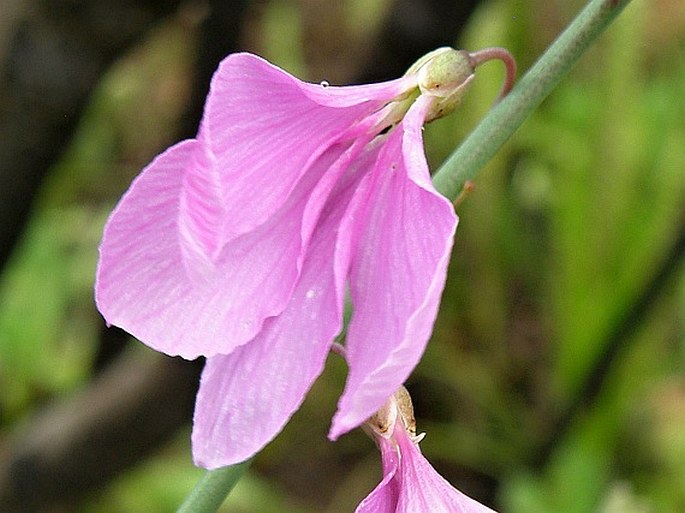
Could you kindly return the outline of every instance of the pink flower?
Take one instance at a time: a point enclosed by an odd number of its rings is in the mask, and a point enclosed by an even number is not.
[[[443,48],[405,77],[385,83],[345,87],[305,83],[254,55],[236,53],[223,60],[214,76],[197,138],[178,143],[159,155],[135,180],[108,220],[102,239],[96,285],[96,304],[109,324],[120,326],[154,349],[186,358],[207,357],[196,405],[192,438],[196,464],[212,468],[237,463],[254,455],[281,430],[321,372],[335,336],[341,331],[346,292],[354,308],[346,339],[349,376],[329,436],[333,439],[364,422],[407,377],[421,356],[431,332],[443,286],[457,219],[451,205],[432,186],[422,146],[422,124],[452,107],[471,76],[472,69],[446,70],[441,57],[460,53]]]
[[[422,454],[418,445],[424,434],[417,436],[411,400],[407,391],[403,387],[391,397],[383,408],[369,420],[365,427],[377,443],[381,451],[383,474],[383,480],[359,505],[354,513],[496,513],[489,508],[472,499],[453,487],[439,475]]]

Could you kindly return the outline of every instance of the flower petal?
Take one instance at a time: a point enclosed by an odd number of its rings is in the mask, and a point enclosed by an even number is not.
[[[202,147],[198,141],[191,140],[172,147],[143,171],[117,206],[106,226],[101,246],[96,288],[98,307],[109,323],[122,327],[154,349],[187,358],[228,353],[250,340],[259,332],[265,319],[280,313],[288,303],[302,264],[304,247],[301,233],[304,213],[313,190],[326,189],[332,177],[324,173],[346,148],[337,146],[317,161],[299,181],[286,203],[265,223],[251,232],[235,239],[220,251],[215,262],[209,264],[200,258],[193,260],[192,250],[184,250],[184,236],[177,223],[184,171],[193,166]]]
[[[217,238],[227,241],[260,225],[277,210],[289,195],[304,172],[330,146],[341,139],[352,126],[412,85],[415,79],[402,79],[382,84],[335,88],[305,83],[266,61],[250,54],[233,54],[222,62],[213,78],[200,132],[200,139],[208,146],[214,170],[210,184],[205,179],[203,189],[220,198],[225,210],[223,224],[213,223]],[[199,232],[198,238],[206,237],[206,232]]]
[[[198,140],[187,141],[169,149],[150,164],[133,184],[111,216],[103,237],[96,295],[99,308],[109,323],[119,325],[157,350],[190,358],[226,354],[256,336],[265,318],[279,314],[286,305],[300,270],[309,238],[334,180],[325,177],[328,166],[353,143],[342,141],[346,130],[408,86],[407,79],[376,85],[345,88],[328,88],[300,81],[263,60],[245,53],[227,57],[214,76]]]
[[[396,507],[401,491],[400,489],[401,483],[398,478],[397,474],[400,464],[400,456],[395,446],[390,442],[384,439],[378,440],[382,456],[383,479],[379,484],[359,505],[356,509],[354,513],[396,513]]]
[[[302,273],[287,308],[277,317],[268,319],[255,339],[226,356],[220,355],[209,358],[203,374],[197,399],[192,437],[194,458],[197,464],[210,469],[239,462],[249,458],[275,437],[302,402],[313,382],[321,372],[333,338],[341,329],[345,287],[344,280],[349,258],[349,245],[343,250],[336,246],[341,238],[350,234],[338,234],[338,227],[361,173],[348,172],[338,182],[323,209],[302,268]],[[343,174],[353,156],[353,152],[344,154],[330,169],[332,176]]]
[[[399,478],[401,482],[396,511],[398,513],[496,513],[489,508],[459,491],[435,471],[426,458],[422,455],[419,447],[411,441],[403,430],[399,429],[396,432],[396,438],[401,456]]]
[[[422,146],[421,127],[427,104],[418,100],[410,109],[402,123],[389,134],[376,162],[368,191],[357,191],[369,196],[356,204],[366,206],[354,215],[362,227],[351,266],[350,276],[353,313],[346,340],[347,357],[350,368],[345,391],[340,401],[329,436],[333,439],[360,424],[380,408],[408,377],[420,358],[431,333],[444,283],[457,220],[451,204],[434,190],[431,184]]]

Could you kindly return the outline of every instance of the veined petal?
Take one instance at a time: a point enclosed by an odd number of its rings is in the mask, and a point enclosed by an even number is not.
[[[383,478],[379,485],[359,504],[354,513],[396,513],[396,507],[401,491],[401,483],[397,475],[400,464],[400,455],[393,443],[384,439],[378,441],[382,459]]]
[[[340,268],[346,269],[349,256],[340,256],[341,250],[335,246],[341,237],[349,237],[349,233],[339,235],[338,228],[360,174],[350,171],[336,186],[329,201],[324,206],[303,265],[301,276],[286,308],[279,316],[267,320],[261,332],[250,343],[238,348],[229,355],[220,355],[209,358],[202,377],[196,405],[192,438],[194,459],[199,466],[211,469],[240,462],[252,456],[277,435],[291,416],[299,407],[313,382],[321,372],[333,338],[341,329],[344,298],[344,273]],[[345,164],[337,164],[342,171]]]
[[[225,221],[226,209],[219,184],[219,177],[214,157],[205,145],[200,144],[194,153],[192,161],[183,169],[183,180],[179,199],[178,226],[181,248],[187,272],[200,277],[210,275],[216,259],[225,242],[222,225]]]
[[[305,247],[317,226],[322,209],[331,201],[335,203],[343,202],[347,204],[354,191],[350,190],[351,185],[356,187],[375,155],[374,151],[369,151],[366,145],[372,136],[360,137],[350,144],[334,144],[320,159],[327,167],[325,173],[311,191],[306,201],[302,222],[301,237]],[[346,225],[339,230],[340,238],[346,241],[352,239]],[[343,282],[346,278],[347,262],[340,278]],[[340,223],[345,223],[344,215]]]
[[[383,84],[337,88],[305,83],[266,61],[250,54],[234,54],[223,60],[213,78],[199,136],[208,149],[215,170],[196,180],[190,177],[189,182],[199,183],[222,203],[224,209],[223,224],[212,222],[203,224],[218,231],[216,237],[225,242],[260,225],[283,204],[300,178],[327,148],[344,137],[351,127],[415,84],[415,79],[405,78]],[[197,235],[199,240],[207,237],[206,230],[200,230]]]
[[[311,192],[345,148],[335,147],[317,161],[299,181],[289,198],[268,221],[249,233],[235,239],[221,250],[210,265],[200,258],[193,260],[192,251],[183,248],[188,244],[177,223],[183,187],[183,173],[195,164],[197,153],[202,151],[201,142],[190,140],[175,146],[160,156],[142,172],[122,199],[107,223],[101,244],[96,289],[97,304],[108,323],[122,327],[154,349],[187,358],[226,354],[257,336],[265,319],[281,313],[289,301],[301,268],[304,248],[301,234],[304,212]]]
[[[369,191],[359,190],[358,194],[369,194],[364,200],[356,202],[363,207],[356,214],[360,227],[350,271],[350,287],[353,306],[353,314],[346,339],[347,357],[350,369],[344,394],[341,398],[329,436],[333,439],[359,425],[379,409],[407,378],[421,357],[431,332],[445,280],[457,219],[451,204],[432,188],[422,146],[421,127],[428,103],[417,101],[410,109],[402,123],[390,133],[381,150],[374,167]]]
[[[464,494],[455,488],[439,474],[435,470],[421,453],[419,446],[411,441],[404,430],[397,428],[395,438],[399,447],[400,461],[398,476],[400,482],[396,513],[495,513],[493,510]]]
[[[494,513],[493,511],[455,489],[437,473],[421,453],[418,442],[424,435],[416,436],[413,409],[408,392],[403,388],[390,397],[384,406],[365,425],[381,450],[383,480],[360,504],[355,513]]]

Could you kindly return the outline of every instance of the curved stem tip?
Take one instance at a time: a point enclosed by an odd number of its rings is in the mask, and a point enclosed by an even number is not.
[[[487,48],[473,52],[468,52],[467,54],[471,64],[474,69],[484,63],[493,60],[500,60],[505,66],[505,76],[503,84],[499,94],[495,101],[497,103],[508,94],[513,87],[515,82],[517,68],[515,59],[511,53],[504,48],[498,47]]]

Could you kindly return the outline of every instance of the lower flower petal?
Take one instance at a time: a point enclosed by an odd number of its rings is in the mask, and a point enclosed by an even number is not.
[[[292,415],[300,406],[306,393],[321,372],[329,349],[330,339],[327,333],[297,333],[296,325],[302,325],[296,321],[291,323],[291,331],[281,330],[278,334],[272,329],[267,329],[253,342],[237,349],[229,355],[217,355],[208,359],[202,377],[195,410],[192,440],[194,460],[197,465],[205,468],[212,469],[241,462],[253,456],[278,434]],[[329,322],[327,331],[335,331],[335,323]]]
[[[400,487],[401,484],[397,475],[400,463],[400,456],[395,446],[386,440],[379,440],[382,457],[383,478],[379,485],[359,504],[354,513],[395,513],[398,500],[401,492]]]
[[[341,399],[329,436],[333,439],[360,424],[380,408],[408,377],[422,355],[432,329],[445,280],[457,219],[449,202],[432,189],[423,152],[420,130],[423,113],[412,108],[403,122],[389,136],[380,152],[373,171],[366,201],[358,201],[364,207],[356,214],[363,229],[357,241],[350,276],[353,313],[346,340],[347,356],[350,369],[345,391]]]
[[[399,476],[401,483],[396,512],[401,513],[496,513],[489,508],[459,491],[435,471],[426,458],[422,455],[419,447],[409,439],[405,432],[398,430],[396,437],[401,457]]]
[[[319,223],[314,231],[299,281],[285,310],[278,316],[265,321],[262,331],[250,342],[227,355],[219,355],[209,358],[203,374],[197,399],[192,437],[194,459],[199,466],[211,469],[240,462],[252,456],[276,436],[300,405],[313,382],[322,371],[332,340],[341,329],[344,298],[344,274],[340,269],[346,269],[349,255],[334,257],[339,237],[338,228],[353,190],[352,178],[342,179],[321,213]]]

